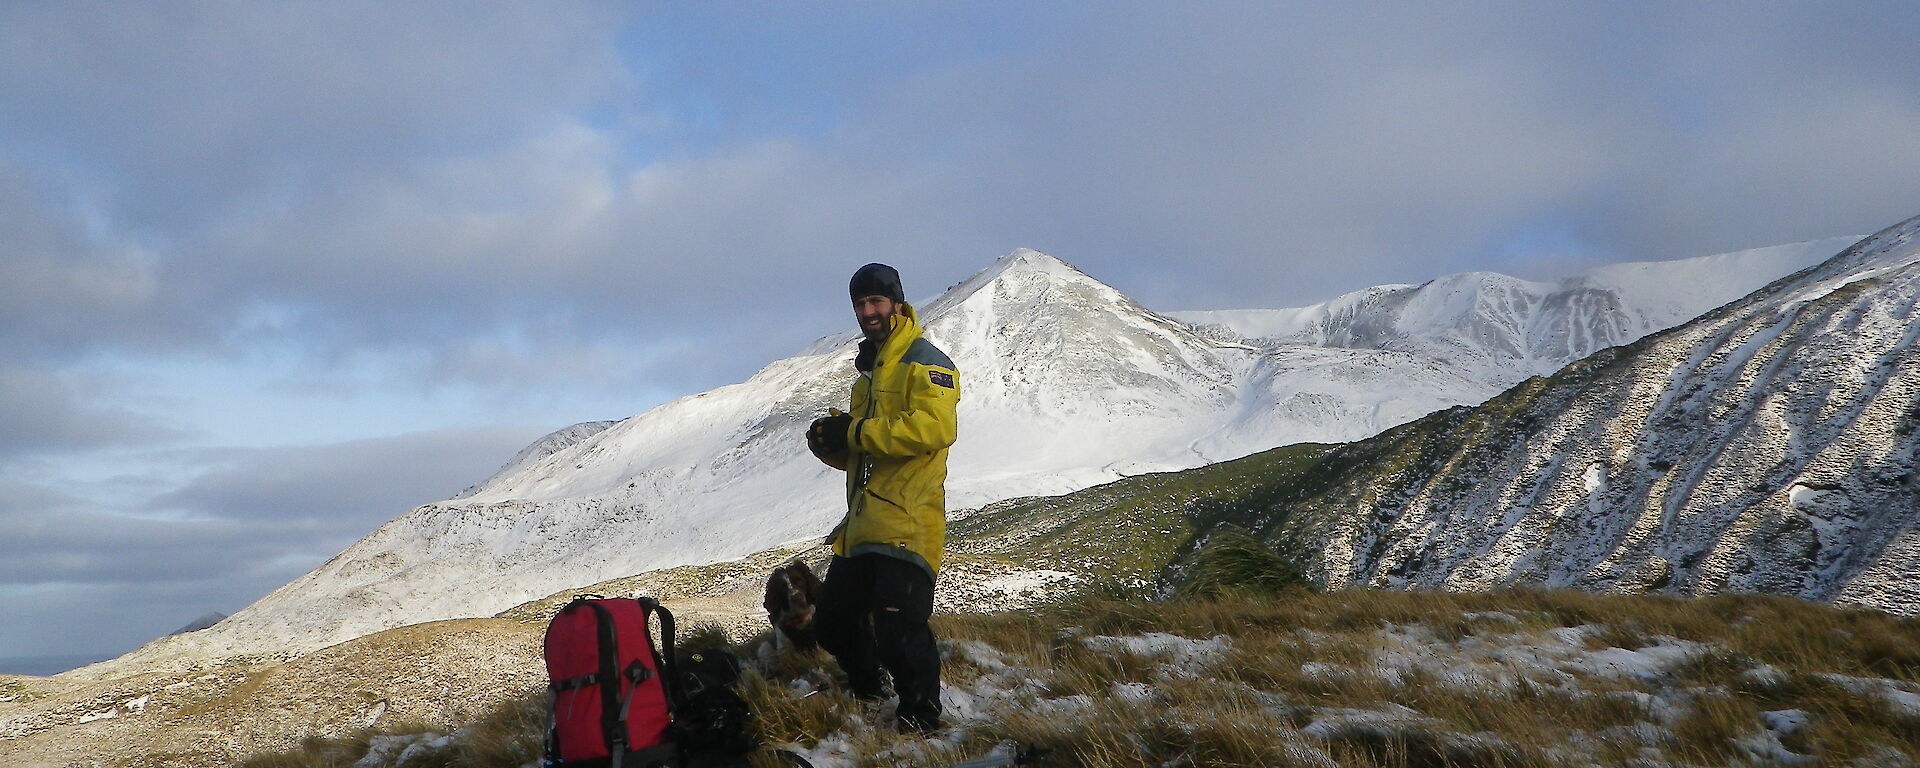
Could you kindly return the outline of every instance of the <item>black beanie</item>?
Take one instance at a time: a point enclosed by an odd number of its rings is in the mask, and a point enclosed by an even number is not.
[[[869,263],[858,269],[850,280],[850,299],[857,300],[867,296],[884,296],[896,302],[905,302],[904,292],[898,272],[892,267],[877,263]]]

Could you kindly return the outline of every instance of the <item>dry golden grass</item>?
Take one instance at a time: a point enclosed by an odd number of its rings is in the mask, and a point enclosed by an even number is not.
[[[1212,590],[1208,595],[1166,603],[1089,599],[1017,613],[936,617],[946,685],[986,714],[962,719],[936,740],[902,737],[889,728],[891,708],[848,698],[825,654],[782,651],[746,674],[743,686],[766,744],[829,753],[859,766],[938,765],[978,756],[1006,742],[1051,747],[1050,765],[1065,768],[1143,768],[1147,766],[1360,766],[1371,768],[1458,766],[1716,765],[1757,761],[1751,749],[1769,742],[1824,763],[1920,761],[1920,718],[1850,678],[1884,678],[1896,684],[1920,685],[1920,622],[1776,597],[1732,596],[1694,600],[1522,589],[1481,594]],[[1658,650],[1674,654],[1679,641],[1700,645],[1653,678],[1600,674],[1578,665],[1517,661],[1500,653],[1532,654],[1550,631],[1574,626],[1586,645],[1547,650],[1566,654]],[[545,722],[535,699],[490,712],[473,730],[486,748],[461,746],[454,765],[524,766]],[[1089,645],[1095,636],[1137,637],[1164,632],[1199,641],[1222,637],[1225,646],[1198,672],[1177,670],[1164,658]],[[365,752],[366,736],[248,762],[249,768],[345,765]],[[1803,710],[1808,724],[1799,731],[1767,732],[1763,712]],[[747,659],[769,638],[764,634],[734,649]]]

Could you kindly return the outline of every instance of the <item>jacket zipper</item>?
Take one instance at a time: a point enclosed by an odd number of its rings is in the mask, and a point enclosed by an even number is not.
[[[857,516],[865,510],[865,494],[871,471],[871,457],[863,451],[857,451],[856,456],[856,481],[852,501],[852,515]],[[881,364],[876,360],[873,370],[868,371],[866,376],[867,404],[863,418],[871,419],[877,407],[874,392],[874,382]]]

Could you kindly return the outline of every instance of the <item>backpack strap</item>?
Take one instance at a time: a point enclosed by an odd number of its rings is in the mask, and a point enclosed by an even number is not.
[[[652,649],[657,668],[661,670],[663,687],[667,694],[670,712],[678,714],[683,708],[684,694],[679,683],[679,677],[675,672],[675,621],[671,612],[652,597],[637,597],[637,601],[642,608],[644,616],[658,615],[662,646]]]
[[[601,686],[602,722],[603,732],[609,751],[612,766],[620,767],[629,739],[625,721],[626,703],[620,693],[616,627],[609,611],[601,604],[588,600],[578,600],[589,606],[596,615],[600,665],[597,674],[586,676],[606,683]],[[584,678],[574,678],[564,682],[574,682]]]

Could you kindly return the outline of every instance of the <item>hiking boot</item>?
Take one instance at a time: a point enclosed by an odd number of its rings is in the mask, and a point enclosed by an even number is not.
[[[940,729],[940,719],[937,715],[931,716],[901,715],[896,720],[896,730],[902,734],[919,735],[926,735],[934,733]]]
[[[848,676],[846,689],[849,695],[862,702],[884,702],[893,695],[893,691],[886,677],[882,675],[876,674],[870,678],[855,679],[853,675]]]
[[[928,734],[940,729],[940,715],[937,709],[922,707],[915,707],[910,705],[897,710],[896,727],[899,732],[907,734]]]

